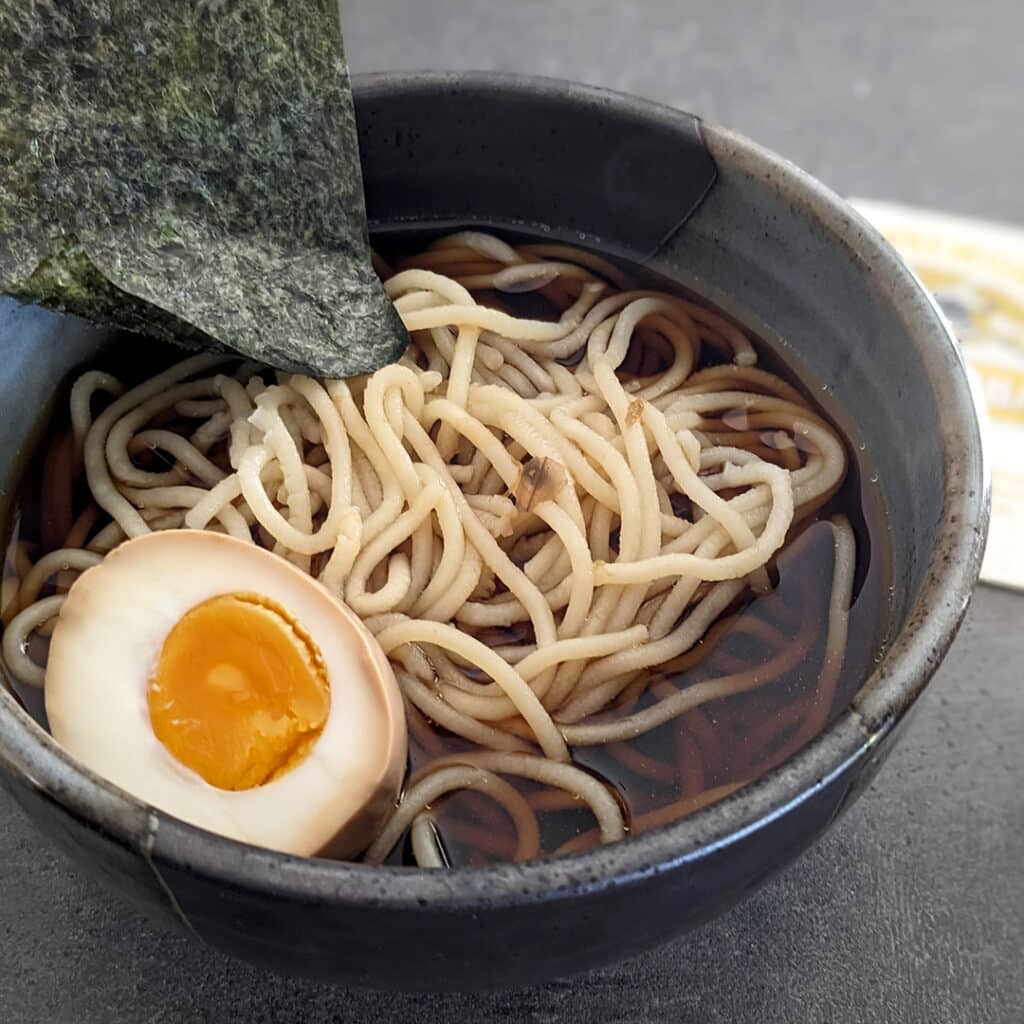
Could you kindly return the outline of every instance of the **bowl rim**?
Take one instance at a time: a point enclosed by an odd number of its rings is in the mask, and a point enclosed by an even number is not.
[[[392,909],[509,905],[576,897],[585,892],[633,884],[645,877],[688,864],[747,837],[801,805],[872,752],[916,700],[954,638],[979,574],[988,520],[989,486],[971,388],[958,344],[938,306],[902,260],[867,221],[824,185],[785,159],[732,131],[700,122],[706,135],[726,144],[754,173],[799,196],[815,220],[872,268],[875,285],[900,312],[941,414],[935,428],[946,453],[947,474],[937,542],[918,596],[889,649],[843,713],[796,755],[744,788],[682,820],[608,846],[547,860],[438,871],[408,867],[372,866],[285,855],[224,838],[153,809],[73,761],[19,706],[7,689],[0,685],[0,768],[39,792],[80,823],[143,855],[173,906],[177,906],[158,866],[163,865],[214,880],[226,890],[255,891],[294,903],[330,903]],[[567,105],[599,101],[615,112],[640,112],[671,127],[693,126],[693,116],[664,105],[609,90],[558,79],[504,73],[427,71],[358,75],[353,78],[355,95],[397,95],[419,90],[497,91],[522,98],[553,94]]]

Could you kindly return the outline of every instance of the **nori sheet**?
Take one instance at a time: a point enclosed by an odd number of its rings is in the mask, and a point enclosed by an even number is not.
[[[408,337],[371,267],[354,111],[335,0],[0,0],[0,293],[190,345],[221,345],[283,369],[339,378],[369,372],[400,356]]]

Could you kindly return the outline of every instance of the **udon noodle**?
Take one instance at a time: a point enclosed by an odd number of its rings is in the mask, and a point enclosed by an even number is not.
[[[222,531],[271,549],[313,575],[361,616],[392,661],[419,756],[394,814],[364,855],[368,862],[383,862],[407,831],[419,865],[446,864],[437,810],[446,794],[471,790],[482,821],[494,821],[492,801],[516,826],[507,856],[522,860],[543,853],[537,813],[586,805],[596,828],[564,844],[567,851],[669,821],[724,796],[744,780],[705,786],[702,765],[720,741],[701,706],[765,686],[808,656],[812,642],[800,623],[747,622],[746,629],[768,652],[758,664],[723,662],[726,670],[681,688],[671,678],[714,647],[715,632],[747,594],[771,590],[775,558],[838,489],[846,471],[845,447],[836,432],[787,381],[760,368],[749,338],[723,317],[675,295],[635,286],[624,272],[593,255],[557,245],[509,245],[490,235],[463,231],[395,267],[378,266],[413,341],[401,360],[367,377],[324,381],[280,373],[219,354],[195,355],[130,389],[104,371],[82,373],[71,392],[71,431],[52,476],[84,474],[92,501],[74,511],[66,487],[63,544],[31,564],[18,552],[5,588],[4,658],[21,682],[42,686],[45,671],[32,637],[51,629],[70,581],[122,541],[156,530],[184,528]],[[831,517],[832,582],[817,686],[768,725],[795,751],[826,724],[843,660],[855,559],[853,533],[844,516]],[[666,767],[628,742],[674,719],[678,722],[684,784],[677,799],[629,822],[613,790],[573,759],[586,747],[603,745],[633,772],[664,782]],[[472,824],[451,822],[452,832],[471,836]]]

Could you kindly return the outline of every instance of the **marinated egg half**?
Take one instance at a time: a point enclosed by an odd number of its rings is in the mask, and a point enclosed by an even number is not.
[[[272,553],[222,534],[175,529],[152,534],[124,543],[74,582],[53,633],[45,683],[45,707],[54,739],[88,768],[160,810],[230,838],[297,855],[353,856],[366,846],[397,799],[405,767],[407,738],[402,700],[391,669],[375,640],[354,614],[308,575]]]

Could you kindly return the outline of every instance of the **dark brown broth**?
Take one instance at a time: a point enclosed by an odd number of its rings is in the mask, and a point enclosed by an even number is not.
[[[793,384],[819,414],[839,427],[849,455],[847,476],[838,492],[808,521],[800,525],[774,563],[778,584],[767,596],[748,595],[730,611],[728,625],[712,630],[694,651],[700,662],[671,678],[674,687],[684,687],[718,675],[756,667],[776,652],[749,634],[749,623],[768,623],[791,639],[810,630],[808,653],[772,682],[746,694],[711,702],[628,743],[575,748],[575,761],[612,786],[621,800],[634,833],[654,826],[644,816],[665,807],[664,818],[681,817],[699,806],[702,792],[753,780],[791,755],[798,712],[816,688],[824,649],[832,568],[832,531],[823,521],[837,512],[847,516],[857,537],[857,563],[845,660],[828,720],[839,714],[882,654],[888,626],[890,567],[889,534],[874,472],[861,445],[839,411],[822,407],[821,392],[804,372],[793,372],[783,355],[747,332],[758,352],[758,364]],[[453,865],[481,865],[510,858],[515,845],[514,829],[502,810],[475,792],[456,792],[433,808],[445,854]],[[66,527],[59,510],[40,503],[47,459],[68,429],[66,393],[21,496],[7,560],[17,540],[28,542],[32,561],[61,543]],[[114,344],[96,363],[129,383],[140,380],[181,356],[177,350],[158,345],[141,346],[132,340]],[[579,846],[595,842],[591,813],[583,806],[540,812],[542,847],[547,854],[575,838]],[[468,742],[431,726],[432,744],[449,754],[474,749]],[[40,690],[18,687],[18,695],[30,713],[46,726]],[[438,755],[424,748],[410,730],[410,769],[414,771]],[[510,778],[532,800],[565,800],[562,793]],[[536,316],[535,297],[501,295],[501,302]],[[407,838],[393,850],[389,863],[413,863]],[[86,499],[80,483],[73,507],[81,509]],[[649,693],[640,698],[637,709],[656,699]],[[721,361],[708,353],[702,366]],[[671,290],[663,280],[650,283]],[[413,251],[407,243],[395,251]]]

